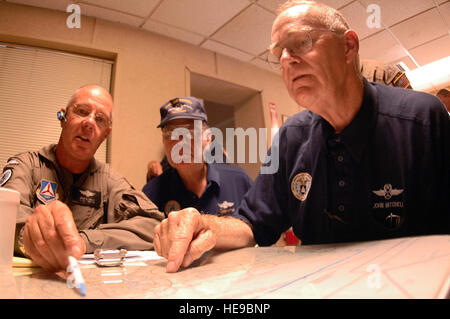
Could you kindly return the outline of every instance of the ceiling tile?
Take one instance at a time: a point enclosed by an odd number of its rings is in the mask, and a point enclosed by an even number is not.
[[[252,5],[219,30],[212,38],[220,42],[231,46],[252,54],[257,55],[266,50],[270,44],[270,39],[272,24],[275,18],[275,14],[271,13],[264,9],[256,5]]]
[[[380,6],[381,22],[382,26],[388,27],[411,17],[419,13],[431,8],[435,6],[434,0],[398,0],[394,1],[390,0],[361,0],[364,4],[366,8],[371,4],[375,4]],[[368,14],[366,12],[366,17]]]
[[[322,0],[324,1],[319,1],[335,9],[340,9],[348,4],[354,0]]]
[[[450,55],[450,35],[447,35],[427,43],[409,50],[410,53],[414,58],[420,65],[424,65],[435,61]]]
[[[257,3],[263,7],[275,13],[279,6],[287,1],[285,0],[257,0]],[[337,9],[341,8],[346,5],[353,1],[354,0],[322,0],[320,2],[329,6],[333,8]]]
[[[418,15],[392,27],[391,30],[395,35],[407,49],[413,48],[424,43],[432,40],[444,35],[448,32],[447,26],[439,14],[436,8],[435,8]]]
[[[32,6],[45,8],[57,10],[62,11],[66,11],[67,8],[69,4],[73,3],[75,1],[67,0],[61,0],[57,1],[53,0],[7,0],[7,3],[8,2],[27,5]]]
[[[360,42],[360,57],[363,59],[368,59],[375,60],[383,62],[388,62],[399,58],[405,56],[405,52],[403,48],[388,31],[384,30],[365,39]]]
[[[275,13],[279,6],[287,1],[285,0],[258,0],[257,3],[261,6],[274,13]]]
[[[247,0],[192,0],[188,1],[184,0],[165,0],[155,11],[152,15],[151,19],[191,31],[202,35],[209,36],[251,3]]]
[[[124,1],[110,0],[83,0],[82,2],[94,5],[105,8],[107,8],[142,17],[147,17],[160,1],[158,0],[144,0],[146,1],[138,0],[128,0]]]
[[[439,10],[443,16],[447,24],[447,28],[450,28],[450,1],[446,3],[439,6]]]
[[[208,40],[200,46],[202,47],[212,51],[220,53],[227,56],[235,58],[242,61],[246,62],[250,61],[253,57],[253,56],[238,50],[222,44],[212,40]]]
[[[196,34],[177,28],[157,22],[151,20],[147,20],[142,27],[142,28],[152,32],[156,33],[185,42],[187,42],[195,45],[199,45],[203,40],[204,42],[204,37],[200,35]]]
[[[365,7],[359,2],[355,1],[349,5],[339,10],[344,16],[349,24],[351,29],[355,30],[357,32],[359,39],[363,39],[372,34],[377,32],[381,30],[381,28],[372,28],[368,26],[367,21],[369,15],[366,11]]]
[[[110,21],[117,22],[137,27],[143,23],[144,19],[116,11],[86,4],[80,3],[81,11],[81,15],[91,16]]]

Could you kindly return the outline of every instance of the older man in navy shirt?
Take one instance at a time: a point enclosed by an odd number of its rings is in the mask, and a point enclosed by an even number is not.
[[[157,126],[162,128],[163,142],[167,159],[170,165],[168,169],[145,185],[143,191],[167,216],[170,212],[189,207],[193,207],[201,213],[223,216],[232,214],[237,211],[238,206],[253,182],[243,169],[227,164],[213,163],[209,164],[205,161],[204,154],[210,146],[211,138],[208,133],[207,120],[207,115],[203,105],[203,101],[194,97],[178,97],[168,101],[160,107],[161,123]]]
[[[283,4],[273,25],[269,61],[279,66],[290,97],[308,110],[293,116],[280,128],[278,142],[272,145],[270,152],[279,152],[279,170],[272,174],[260,174],[236,213],[226,218],[205,218],[194,211],[184,211],[173,215],[154,229],[158,236],[155,246],[158,253],[168,259],[167,271],[172,272],[189,265],[205,251],[211,249],[231,249],[255,244],[270,245],[276,242],[282,232],[291,227],[304,244],[344,242],[441,233],[450,233],[449,208],[450,120],[442,103],[433,95],[367,82],[360,74],[358,37],[339,12],[320,3],[293,0]]]

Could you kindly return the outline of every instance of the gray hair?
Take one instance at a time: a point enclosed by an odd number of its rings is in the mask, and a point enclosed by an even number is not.
[[[333,8],[318,2],[306,0],[288,0],[279,7],[277,11],[277,15],[279,15],[286,10],[292,7],[300,5],[308,5],[312,6],[317,9],[319,13],[317,17],[318,23],[331,30],[345,31],[350,29],[349,24],[341,13]]]

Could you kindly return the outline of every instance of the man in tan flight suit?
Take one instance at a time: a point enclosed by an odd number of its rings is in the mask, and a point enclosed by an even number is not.
[[[0,186],[17,190],[21,193],[20,207],[16,223],[15,254],[28,256],[44,268],[54,272],[66,269],[69,254],[79,259],[84,253],[92,253],[96,248],[113,249],[125,248],[132,250],[144,250],[153,249],[153,229],[164,217],[153,203],[141,192],[134,189],[125,178],[113,171],[108,165],[94,159],[94,155],[97,149],[110,133],[113,102],[108,90],[96,85],[88,85],[77,90],[71,98],[66,108],[62,108],[58,115],[62,129],[58,144],[47,145],[38,151],[21,153],[9,159],[0,178]]]

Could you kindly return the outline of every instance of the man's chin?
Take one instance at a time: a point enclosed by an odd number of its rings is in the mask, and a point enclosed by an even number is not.
[[[95,151],[92,151],[92,148],[79,147],[75,147],[72,153],[74,158],[81,161],[87,161],[91,159],[95,155]]]

